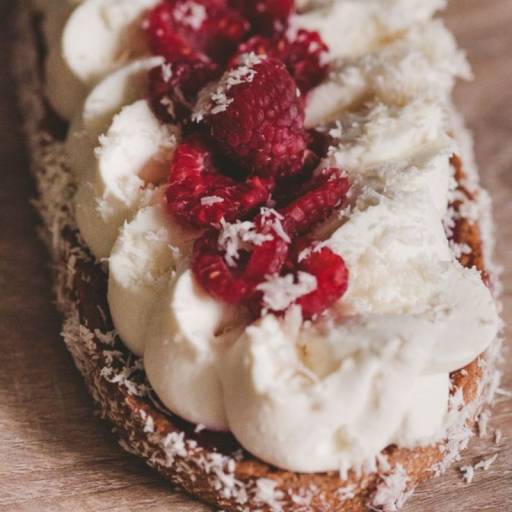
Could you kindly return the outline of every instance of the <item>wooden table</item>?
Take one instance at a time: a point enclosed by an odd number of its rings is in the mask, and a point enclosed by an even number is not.
[[[13,83],[6,77],[8,70],[2,69],[0,84],[0,283],[0,512],[31,511],[147,511],[200,512],[208,509],[181,494],[172,492],[167,484],[141,462],[121,450],[106,425],[94,417],[92,404],[59,336],[60,322],[52,304],[51,283],[45,252],[35,233],[37,218],[27,202],[35,193],[28,173]],[[504,266],[511,262],[512,236],[512,0],[453,0],[446,19],[468,52],[478,80],[458,87],[457,100],[475,133],[477,154],[484,182],[494,196],[496,221],[498,226],[498,256]],[[472,485],[465,484],[454,467],[445,477],[423,485],[405,508],[405,512],[512,511],[512,399],[502,395],[496,406],[490,427],[502,429],[504,440],[497,446],[489,439],[476,439],[461,463],[473,463],[483,455],[500,454],[488,472],[478,472]],[[5,69],[11,35],[8,15],[16,2],[4,0],[0,7],[0,65]],[[512,270],[505,267],[504,317],[512,322]],[[511,374],[504,377],[503,388],[512,388]],[[512,362],[508,353],[508,367]]]

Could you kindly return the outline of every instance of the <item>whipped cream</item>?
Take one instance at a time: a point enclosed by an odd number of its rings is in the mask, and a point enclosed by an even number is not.
[[[59,113],[74,120],[67,146],[79,188],[76,200],[78,225],[85,241],[98,258],[109,258],[109,303],[116,328],[132,352],[143,356],[148,379],[163,403],[177,415],[215,430],[231,430],[243,447],[266,462],[292,471],[309,472],[366,468],[391,443],[412,448],[442,439],[446,431],[450,382],[449,373],[463,367],[485,350],[496,334],[498,323],[495,303],[476,270],[462,268],[451,251],[442,223],[455,185],[449,158],[461,150],[451,134],[451,92],[456,78],[471,76],[467,63],[443,24],[430,18],[445,2],[441,0],[301,1],[291,29],[317,29],[330,46],[331,75],[309,95],[306,111],[306,125],[330,131],[335,142],[322,166],[340,166],[347,174],[352,185],[348,207],[316,229],[314,237],[344,258],[350,271],[349,290],[329,314],[314,324],[302,322],[299,309],[292,307],[283,318],[267,314],[251,325],[243,310],[216,301],[198,286],[190,269],[190,246],[199,233],[181,227],[164,211],[161,184],[179,136],[175,128],[163,125],[153,116],[145,97],[144,71],[154,63],[146,58],[118,69],[125,61],[144,54],[133,20],[156,1],[110,0],[85,0],[69,15],[70,5],[38,0],[48,12],[59,12],[49,38],[50,48],[48,91]],[[78,39],[84,31],[99,36],[86,47]],[[120,40],[129,50],[127,57],[118,54]],[[64,38],[55,36],[63,25]],[[106,19],[100,11],[112,8]]]
[[[160,298],[158,306],[145,337],[144,363],[145,371],[152,386],[164,404],[180,416],[192,422],[204,425],[213,430],[228,430],[230,426],[225,415],[223,394],[217,366],[218,361],[233,338],[236,339],[239,333],[239,326],[244,324],[244,315],[235,307],[223,304],[209,296],[195,281],[191,270],[187,268],[170,286],[166,295]]]
[[[164,209],[161,201],[156,201],[156,204],[140,209],[134,219],[124,225],[110,254],[109,269],[108,300],[113,321],[120,336],[131,351],[138,355],[144,355],[144,344],[152,309],[170,282],[174,282],[177,271],[191,252],[193,242],[197,236],[196,232],[185,228],[172,220]]]
[[[100,80],[107,74],[130,60],[147,53],[145,38],[141,30],[142,14],[159,2],[157,0],[88,0],[82,2],[68,15],[69,1],[59,10],[62,14],[56,25],[65,24],[60,38],[48,38],[50,44],[46,66],[46,88],[48,99],[57,112],[66,120],[72,119],[78,105],[82,103],[89,88]],[[49,2],[46,19],[50,20],[53,14],[53,3]]]
[[[77,221],[82,237],[97,258],[104,258],[108,256],[124,221],[131,217],[139,208],[147,203],[154,185],[158,185],[167,179],[168,165],[178,141],[178,130],[172,126],[161,124],[155,116],[146,100],[139,100],[125,107],[114,118],[108,131],[100,137],[100,146],[96,148],[93,168],[80,183],[76,199],[76,213]]]
[[[336,121],[341,113],[348,109],[357,110],[368,100],[379,100],[388,105],[392,104],[401,106],[413,99],[428,98],[441,105],[447,102],[457,77],[466,79],[471,77],[471,72],[463,53],[459,50],[453,37],[439,19],[410,28],[399,37],[365,54],[336,60],[331,63],[331,72],[328,80],[314,89],[308,97],[308,108],[306,112],[306,126],[313,127],[322,123]]]
[[[379,47],[400,36],[400,32],[412,26],[416,26],[420,23],[429,20],[436,11],[445,5],[445,0],[344,0],[338,1],[332,0],[324,2],[316,2],[317,6],[301,14],[294,16],[291,21],[291,30],[302,28],[313,31],[317,31],[330,48],[330,58],[347,57],[353,57],[367,53]],[[303,10],[308,6],[301,5]],[[313,7],[315,2],[309,2]]]
[[[70,126],[66,143],[66,150],[71,169],[78,178],[87,172],[91,165],[91,160],[94,156],[94,149],[98,144],[100,135],[106,132],[114,116],[124,107],[138,100],[146,94],[148,75],[149,70],[163,63],[163,59],[159,57],[148,57],[133,62],[108,75],[98,84],[92,90],[88,95],[84,103],[83,108],[73,119]]]

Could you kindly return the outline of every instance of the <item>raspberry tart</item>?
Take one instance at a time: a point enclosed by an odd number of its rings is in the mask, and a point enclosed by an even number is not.
[[[40,0],[20,13],[19,82],[40,198],[38,203],[55,266],[57,300],[64,316],[64,339],[103,416],[115,426],[124,448],[142,457],[172,483],[209,504],[231,511],[397,511],[421,481],[444,472],[469,442],[473,425],[495,389],[500,324],[492,259],[492,231],[487,193],[479,186],[469,137],[450,97],[456,78],[470,78],[470,69],[450,33],[435,16],[443,0],[339,1],[289,0]]]

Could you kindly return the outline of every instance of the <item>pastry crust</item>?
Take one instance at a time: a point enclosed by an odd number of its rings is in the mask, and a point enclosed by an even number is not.
[[[297,474],[276,469],[244,452],[230,435],[202,431],[167,412],[149,390],[140,361],[129,353],[113,331],[106,300],[106,275],[102,266],[96,263],[80,240],[70,207],[74,186],[66,166],[62,141],[63,128],[43,104],[37,55],[29,48],[36,46],[32,20],[27,12],[20,16],[21,31],[30,41],[19,45],[17,63],[34,171],[40,195],[39,208],[44,222],[43,235],[50,248],[56,270],[56,290],[58,303],[64,317],[64,339],[71,354],[104,418],[108,419],[116,429],[124,448],[143,458],[173,484],[208,503],[229,511],[323,511],[358,512],[366,510],[396,510],[419,483],[436,474],[440,474],[458,455],[459,450],[467,445],[471,429],[487,396],[494,362],[493,353],[483,356],[452,376],[451,412],[456,420],[447,440],[440,445],[411,449],[389,446],[375,469],[364,475],[349,474],[348,479],[342,481],[338,473],[316,474]],[[462,200],[451,204],[456,218],[452,238],[455,244],[467,244],[472,250],[460,257],[461,263],[469,268],[475,266],[487,276],[484,260],[485,240],[478,225],[460,215]],[[459,156],[454,156],[452,162],[459,188],[466,200],[482,206],[480,194],[465,186],[467,175]]]

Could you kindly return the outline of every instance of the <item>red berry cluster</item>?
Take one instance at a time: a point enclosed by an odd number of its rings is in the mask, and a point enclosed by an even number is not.
[[[264,210],[253,220],[256,234],[265,236],[262,240],[255,237],[255,242],[248,247],[235,268],[230,267],[226,260],[223,248],[219,247],[219,230],[208,230],[195,244],[192,266],[198,280],[211,295],[226,302],[235,304],[244,303],[259,313],[265,306],[262,295],[257,286],[270,276],[289,274],[297,275],[300,271],[312,274],[317,279],[317,289],[297,300],[305,318],[310,318],[323,312],[344,294],[348,285],[348,272],[342,258],[326,247],[316,248],[314,243],[305,236],[315,224],[325,219],[342,203],[349,189],[348,179],[336,169],[330,169],[321,175],[321,179],[304,195],[299,197],[280,210]]]
[[[219,227],[222,219],[231,223],[239,218],[246,218],[268,203],[274,184],[274,180],[257,176],[252,176],[245,180],[240,182],[229,176],[221,173],[218,165],[214,160],[214,155],[211,146],[205,138],[196,134],[183,141],[176,150],[171,167],[169,184],[166,194],[167,204],[170,211],[179,218],[199,228]]]
[[[274,57],[283,61],[300,90],[304,94],[317,85],[327,76],[328,66],[323,57],[327,54],[328,48],[318,33],[300,29],[295,35],[288,30],[288,20],[293,10],[293,0],[164,0],[149,12],[144,24],[152,52],[166,58],[166,66],[155,68],[150,74],[150,95],[155,112],[165,121],[187,123],[190,111],[200,89],[208,83],[219,78],[226,66],[226,62],[235,60],[238,56],[249,52]]]
[[[325,247],[317,246],[306,237],[313,227],[331,215],[345,199],[349,186],[347,179],[337,168],[312,172],[321,158],[315,136],[304,129],[304,95],[325,78],[328,69],[322,57],[328,49],[318,34],[302,30],[292,34],[287,25],[293,9],[293,0],[164,0],[149,12],[145,24],[152,52],[165,57],[165,63],[151,70],[149,93],[154,110],[163,121],[180,123],[184,135],[171,164],[166,199],[168,211],[181,221],[205,230],[194,246],[192,267],[198,281],[213,296],[228,303],[245,304],[258,313],[265,307],[263,294],[258,288],[268,277],[306,272],[316,277],[317,289],[297,299],[305,318],[320,314],[344,294],[348,283],[348,272],[341,257]],[[241,221],[251,221],[252,236],[246,240],[234,263],[226,257],[226,249],[219,242],[222,226]]]
[[[300,29],[295,33],[288,31],[284,33],[277,33],[274,37],[253,36],[240,46],[233,58],[234,62],[243,53],[253,52],[258,55],[278,58],[283,62],[294,79],[301,92],[305,94],[318,85],[328,76],[328,65],[325,59],[329,49],[317,32],[311,32],[304,29]]]

